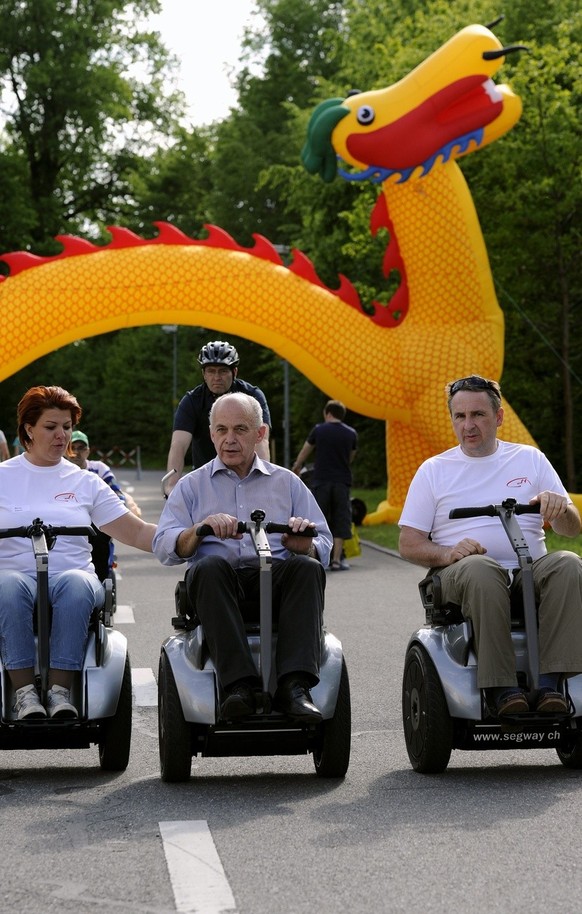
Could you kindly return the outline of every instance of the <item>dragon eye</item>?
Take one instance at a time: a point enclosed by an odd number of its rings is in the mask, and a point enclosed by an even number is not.
[[[372,124],[375,118],[375,113],[373,108],[367,105],[360,107],[357,112],[357,120],[359,124],[364,125],[368,125]]]

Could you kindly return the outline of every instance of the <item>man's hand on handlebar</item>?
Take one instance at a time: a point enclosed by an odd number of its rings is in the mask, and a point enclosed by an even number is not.
[[[206,536],[212,535],[222,540],[231,539],[241,539],[245,532],[250,532],[248,524],[240,521],[233,516],[223,513],[210,515],[180,533],[177,539],[175,549],[177,554],[182,558],[187,558],[193,555],[202,540]],[[313,537],[317,535],[315,524],[307,519],[292,516],[286,525],[270,522],[263,526],[267,533],[282,533],[281,544],[292,553],[317,557],[317,552],[313,544]],[[264,518],[264,512],[260,511],[260,521],[252,515],[253,521],[260,523]]]
[[[548,491],[543,491],[530,500],[530,504],[540,503],[540,513],[543,518],[544,522],[550,524],[567,513],[569,503],[568,498],[559,493]]]
[[[238,519],[226,514],[221,513],[208,516],[190,527],[183,530],[178,536],[175,547],[177,555],[184,559],[192,556],[205,535],[213,535],[223,540],[230,538],[241,539],[243,534],[238,531]]]
[[[315,524],[307,519],[299,517],[291,517],[288,522],[288,525],[294,533],[299,534],[295,536],[291,533],[284,533],[281,538],[282,545],[292,553],[306,555],[311,553],[312,549],[312,543],[310,538],[303,532],[309,529],[315,531]]]
[[[222,540],[230,538],[241,539],[243,534],[237,531],[239,523],[238,519],[227,514],[220,513],[211,515],[194,525],[193,529],[196,530],[206,525],[212,528],[213,535]]]

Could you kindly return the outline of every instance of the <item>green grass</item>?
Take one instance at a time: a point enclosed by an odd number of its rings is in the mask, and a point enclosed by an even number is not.
[[[357,528],[360,539],[368,541],[385,548],[398,550],[399,527],[394,524],[378,524],[376,525],[368,525]],[[582,556],[582,535],[573,539],[559,536],[551,530],[546,530],[546,543],[549,552],[561,550],[568,550]],[[351,493],[353,498],[359,498],[365,502],[368,512],[374,511],[380,502],[386,499],[386,489],[373,489],[367,490],[354,488]]]

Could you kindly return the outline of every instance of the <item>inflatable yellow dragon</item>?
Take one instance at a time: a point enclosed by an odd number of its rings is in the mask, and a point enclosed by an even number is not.
[[[4,255],[11,274],[0,285],[0,308],[3,330],[0,346],[0,380],[33,360],[73,340],[125,327],[170,323],[203,326],[255,340],[291,362],[327,394],[344,401],[352,411],[387,421],[388,498],[366,522],[395,522],[412,476],[422,459],[453,444],[443,391],[446,381],[472,372],[499,379],[503,362],[503,317],[495,297],[485,248],[471,198],[455,159],[492,142],[517,123],[521,104],[507,87],[495,86],[491,78],[508,52],[487,28],[474,26],[464,29],[400,82],[388,88],[324,102],[313,114],[303,158],[305,167],[329,180],[336,174],[337,157],[383,185],[372,219],[372,230],[387,225],[391,236],[384,264],[385,273],[398,268],[402,282],[389,306],[376,305],[373,316],[366,313],[353,286],[343,276],[338,290],[327,289],[304,254],[294,251],[291,266],[285,267],[272,244],[258,235],[252,248],[243,248],[222,230],[208,225],[208,238],[194,241],[166,223],[157,223],[159,235],[149,242],[122,228],[111,228],[112,241],[103,247],[75,237],[60,236],[63,253],[46,259],[23,251]],[[502,431],[509,439],[532,443],[531,437],[508,405]]]

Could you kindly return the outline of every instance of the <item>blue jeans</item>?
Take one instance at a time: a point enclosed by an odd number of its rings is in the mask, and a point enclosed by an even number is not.
[[[49,576],[49,598],[52,608],[52,618],[50,644],[50,666],[55,669],[70,670],[82,670],[90,616],[94,608],[104,604],[104,588],[95,574],[74,569]],[[23,573],[14,571],[0,571],[0,652],[5,668],[9,670],[35,668],[36,656],[33,617],[36,594],[36,578]]]

